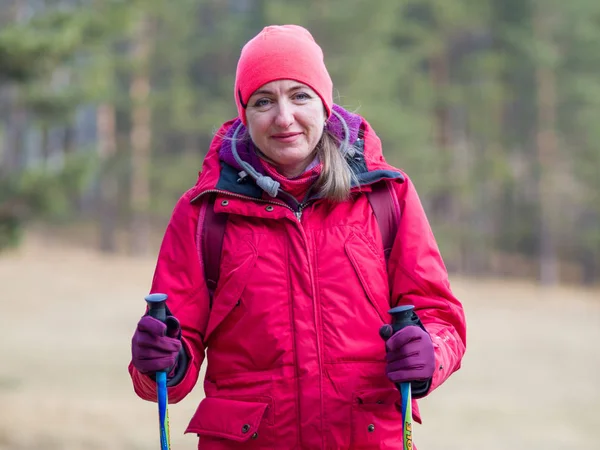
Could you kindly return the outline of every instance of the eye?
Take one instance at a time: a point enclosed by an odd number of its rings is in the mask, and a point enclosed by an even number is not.
[[[312,97],[308,94],[304,92],[300,92],[296,94],[293,97],[295,100],[304,101],[311,99]]]
[[[263,108],[267,106],[271,103],[270,99],[266,98],[262,98],[258,99],[253,103],[253,107],[259,108]]]

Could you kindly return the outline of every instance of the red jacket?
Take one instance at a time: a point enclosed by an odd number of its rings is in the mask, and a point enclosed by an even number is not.
[[[385,345],[378,333],[380,326],[391,321],[388,309],[399,304],[412,304],[433,339],[437,365],[430,393],[460,367],[466,340],[465,318],[462,307],[449,288],[447,272],[417,194],[408,176],[384,162],[380,141],[364,120],[364,169],[360,176],[363,192],[371,188],[368,184],[383,178],[393,179],[402,218],[386,271],[380,230],[365,195],[358,192],[348,201],[335,204],[320,199],[309,204],[299,217],[279,199],[265,200],[238,192],[248,188],[232,182],[219,161],[220,138],[215,138],[204,162],[197,184],[180,199],[174,210],[161,247],[151,291],[169,294],[168,307],[181,322],[183,342],[191,361],[181,383],[168,389],[170,403],[180,402],[194,387],[206,352],[207,368],[204,383],[206,397],[200,404],[186,431],[199,434],[201,449],[266,448],[292,449],[401,448],[401,418],[397,408],[399,393],[385,375]],[[214,208],[230,214],[222,249],[220,277],[211,309],[198,245],[197,232],[198,217],[206,206],[206,193],[218,191]],[[136,393],[145,400],[157,401],[154,381],[129,367]],[[233,122],[227,122],[216,136],[224,135]],[[417,403],[413,400],[414,419],[420,421]]]

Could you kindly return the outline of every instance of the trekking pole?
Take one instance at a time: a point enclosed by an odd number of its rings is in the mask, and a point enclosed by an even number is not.
[[[167,376],[166,371],[156,372],[157,395],[159,415],[159,420],[160,440],[161,450],[171,450],[168,411]],[[166,322],[166,307],[165,303],[167,299],[167,294],[155,293],[157,294],[151,294],[145,297],[149,309],[148,314],[152,317],[164,323]]]
[[[403,421],[403,446],[404,450],[413,450],[412,437],[412,394],[410,381],[396,384],[401,393],[402,405],[401,405]],[[420,320],[414,311],[414,306],[410,305],[403,305],[391,309],[387,312],[392,316],[392,328],[393,334],[409,325],[421,326]]]

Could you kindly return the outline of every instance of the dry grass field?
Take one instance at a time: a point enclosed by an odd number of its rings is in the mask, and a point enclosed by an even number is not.
[[[34,240],[18,251],[0,257],[0,285],[2,289],[0,320],[0,450],[125,450],[158,449],[156,406],[134,396],[126,368],[130,355],[129,345],[133,329],[144,308],[143,298],[152,274],[154,260],[101,256],[85,250],[68,249]],[[543,289],[524,282],[453,279],[454,290],[464,303],[468,319],[468,348],[462,369],[429,398],[420,402],[425,424],[416,427],[414,435],[419,450],[600,450],[600,292],[573,288]],[[183,435],[187,422],[203,394],[201,384],[181,403],[170,407],[173,450],[196,449],[196,435]]]

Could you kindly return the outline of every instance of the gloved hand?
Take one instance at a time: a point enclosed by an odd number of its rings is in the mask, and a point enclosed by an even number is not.
[[[181,340],[181,328],[178,320],[172,316],[167,317],[166,324],[148,315],[144,315],[139,321],[135,332],[132,339],[132,365],[140,372],[146,374],[153,374],[159,371],[174,371],[182,345]]]
[[[390,337],[386,341],[387,356],[386,373],[389,379],[395,383],[412,382],[420,387],[423,383],[421,382],[427,382],[427,391],[429,385],[428,381],[432,378],[434,372],[435,364],[434,348],[431,338],[427,332],[417,326],[408,326],[391,335],[393,331],[391,325],[384,325],[380,330],[380,334],[383,338]]]

